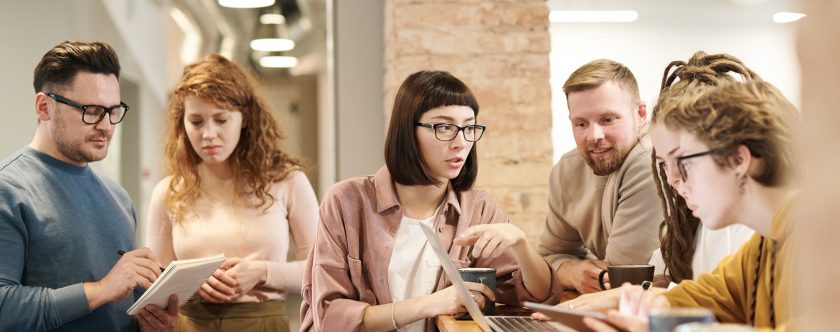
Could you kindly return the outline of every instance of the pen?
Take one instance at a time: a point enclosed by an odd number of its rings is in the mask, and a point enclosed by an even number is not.
[[[126,253],[126,251],[121,249],[116,252],[121,256]],[[159,267],[161,272],[164,272],[165,270],[165,268],[161,267]]]

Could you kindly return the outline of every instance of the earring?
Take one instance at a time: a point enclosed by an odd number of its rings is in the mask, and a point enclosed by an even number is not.
[[[740,173],[736,173],[735,176],[736,183],[738,183],[740,190],[741,195],[746,193],[746,191],[745,187],[747,182],[747,178],[746,174],[742,175]]]

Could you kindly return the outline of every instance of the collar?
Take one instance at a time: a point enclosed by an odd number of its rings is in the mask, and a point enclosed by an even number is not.
[[[372,180],[374,188],[376,206],[375,207],[376,213],[381,213],[400,204],[397,198],[395,186],[387,166],[383,166],[373,175]],[[460,202],[450,182],[447,187],[446,197],[444,203],[445,205],[444,210],[445,212],[450,205],[460,216],[461,212]]]

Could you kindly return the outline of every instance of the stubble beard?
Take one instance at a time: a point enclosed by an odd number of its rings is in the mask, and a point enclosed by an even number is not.
[[[70,160],[79,163],[88,163],[102,160],[107,154],[109,143],[105,147],[105,152],[101,157],[94,155],[94,152],[85,151],[82,147],[84,140],[77,143],[68,140],[67,128],[63,119],[57,117],[55,120],[56,126],[52,134],[53,139],[56,145],[57,150],[65,157]]]
[[[629,153],[632,147],[626,148],[620,147],[616,145],[613,148],[616,152],[604,157],[594,158],[587,152],[584,156],[587,163],[593,171],[594,175],[603,176],[609,175],[617,171],[621,168]]]

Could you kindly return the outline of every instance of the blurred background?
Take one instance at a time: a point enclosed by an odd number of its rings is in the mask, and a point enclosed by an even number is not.
[[[30,142],[35,126],[32,71],[44,52],[67,39],[108,41],[118,52],[123,68],[121,79],[122,99],[132,107],[114,138],[107,159],[91,165],[123,185],[135,202],[139,222],[143,223],[152,187],[166,174],[161,162],[165,109],[169,93],[185,65],[208,53],[220,53],[254,71],[287,134],[286,149],[308,163],[307,174],[319,197],[334,183],[349,177],[371,174],[384,164],[382,153],[388,115],[395,91],[405,76],[419,69],[449,70],[469,84],[483,106],[480,120],[490,126],[481,143],[481,170],[478,184],[497,199],[514,222],[534,238],[545,215],[548,174],[553,163],[574,146],[562,84],[574,69],[595,58],[609,58],[626,64],[638,78],[643,99],[653,108],[665,65],[674,60],[686,60],[696,51],[733,54],[799,105],[800,72],[794,47],[798,2],[791,0],[520,0],[412,0],[275,0],[250,8],[237,8],[252,0],[2,0],[0,35],[8,47],[0,64],[0,89],[5,103],[0,128],[0,155],[8,155]],[[296,318],[299,303],[290,298],[290,318]]]

